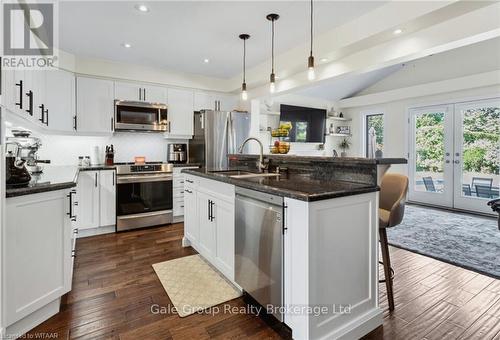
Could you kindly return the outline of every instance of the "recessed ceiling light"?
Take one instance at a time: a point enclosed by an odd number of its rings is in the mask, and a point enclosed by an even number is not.
[[[149,8],[146,5],[142,4],[137,4],[135,7],[135,9],[141,12],[149,12]]]
[[[127,43],[123,43],[122,46],[126,48],[131,48],[131,44]]]
[[[207,58],[206,58],[202,61],[205,63],[209,63],[209,59]]]
[[[394,30],[393,33],[393,34],[397,35],[402,33],[403,31],[404,30],[397,28],[399,29]]]
[[[327,62],[328,60],[328,58],[322,58],[321,57],[320,62]]]

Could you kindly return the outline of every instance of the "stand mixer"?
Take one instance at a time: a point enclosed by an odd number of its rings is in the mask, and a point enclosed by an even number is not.
[[[17,157],[24,161],[27,169],[29,173],[34,174],[40,173],[44,170],[41,165],[38,164],[42,163],[49,164],[51,160],[42,160],[38,159],[37,152],[42,145],[40,138],[30,136],[32,131],[26,130],[12,130],[13,137],[7,137],[7,143],[11,142],[12,143],[16,144],[18,148],[17,153]]]

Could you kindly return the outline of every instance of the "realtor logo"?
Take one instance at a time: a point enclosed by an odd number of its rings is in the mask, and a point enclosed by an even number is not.
[[[8,68],[43,68],[54,65],[56,58],[54,54],[55,50],[55,35],[57,32],[55,25],[55,3],[43,2],[45,3],[4,3],[3,6],[3,36],[3,51],[2,66]]]

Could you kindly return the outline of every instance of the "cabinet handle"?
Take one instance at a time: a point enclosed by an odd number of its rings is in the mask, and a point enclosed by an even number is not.
[[[113,172],[112,177],[112,185],[115,186],[115,172]]]
[[[214,221],[215,218],[213,209],[215,204],[212,200],[211,202],[211,217],[210,221]]]
[[[288,206],[283,203],[283,217],[282,232],[283,236],[285,234],[288,228],[287,227],[286,218],[287,210]]]
[[[75,228],[73,232],[75,233],[73,234],[78,234],[78,228]]]
[[[143,92],[143,100],[146,101],[146,90],[144,87]]]
[[[141,95],[142,97],[142,92],[140,87],[139,90],[139,100],[142,100]]]
[[[48,109],[45,109],[45,116],[46,120],[45,122],[46,126],[49,126],[49,113]]]
[[[25,110],[26,112],[30,114],[30,116],[33,116],[33,93],[31,90],[26,93],[26,97],[27,95],[29,99],[29,105],[27,110]]]
[[[192,193],[192,191],[191,191],[187,189],[186,188],[185,192],[190,193]]]
[[[70,255],[74,258],[76,258],[76,250],[72,250],[72,255]]]
[[[114,119],[112,116],[111,121],[111,131],[115,130],[114,129]]]
[[[67,214],[70,218],[72,221],[76,221],[76,215],[73,215],[73,199],[72,201],[73,196],[76,192],[75,190],[71,190],[68,196],[67,194],[68,199],[69,197],[69,211]]]
[[[42,104],[38,107],[41,109],[41,118],[38,120],[41,121],[44,125],[45,121],[45,110],[44,106],[45,108],[44,104]]]
[[[184,205],[179,206],[182,208],[184,208]]]
[[[77,128],[77,117],[78,116],[74,115],[73,120],[74,121],[73,126],[73,128],[76,132]]]
[[[186,179],[186,182],[191,183],[193,183],[193,181],[188,179]]]
[[[15,85],[15,86],[19,86],[19,103],[16,102],[15,105],[20,107],[20,109],[23,109],[23,82],[21,79],[18,84],[17,82]]]
[[[96,171],[95,176],[95,187],[97,187],[97,176],[98,176]]]
[[[208,219],[210,222],[211,218],[211,202],[212,201],[208,200]]]

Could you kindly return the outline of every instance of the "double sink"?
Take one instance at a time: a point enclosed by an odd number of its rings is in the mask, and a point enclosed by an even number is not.
[[[277,173],[256,173],[247,171],[233,170],[222,170],[220,171],[211,171],[212,173],[217,174],[223,175],[231,178],[238,179],[247,179],[263,177],[278,177],[281,175]]]

